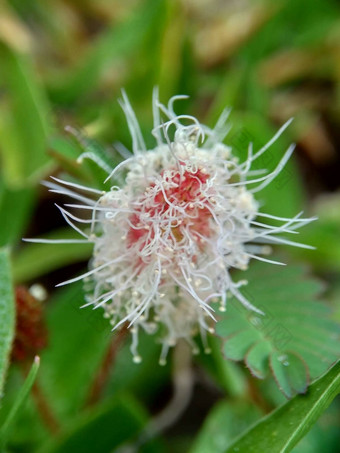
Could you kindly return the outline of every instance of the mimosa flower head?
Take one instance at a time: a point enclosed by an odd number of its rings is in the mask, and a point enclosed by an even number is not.
[[[81,219],[63,207],[59,208],[66,221],[88,241],[93,243],[94,249],[89,272],[63,283],[70,283],[83,278],[89,291],[86,305],[102,308],[114,329],[129,325],[132,336],[131,349],[135,362],[141,361],[138,351],[138,337],[141,330],[157,336],[162,345],[160,364],[164,363],[169,349],[181,338],[189,341],[195,353],[197,349],[193,338],[199,333],[208,352],[206,332],[212,332],[216,316],[211,304],[217,301],[221,312],[228,308],[228,297],[233,296],[250,310],[261,312],[247,300],[239,289],[246,281],[233,281],[231,269],[246,270],[251,258],[274,263],[264,256],[270,252],[269,244],[284,244],[308,247],[281,237],[279,233],[289,233],[312,220],[301,218],[301,213],[290,219],[262,213],[254,194],[268,185],[280,172],[292,154],[294,146],[290,146],[272,172],[252,170],[252,165],[276,140],[291,122],[286,123],[265,146],[255,152],[250,143],[247,159],[241,163],[233,154],[232,148],[222,143],[229,129],[227,123],[228,111],[223,112],[214,129],[204,126],[193,116],[175,114],[174,102],[186,96],[174,96],[166,106],[160,103],[155,89],[153,99],[154,126],[152,131],[155,141],[154,149],[146,148],[137,119],[124,92],[121,101],[131,135],[133,152],[115,168],[107,169],[97,156],[85,151],[81,158],[91,158],[108,171],[107,183],[112,186],[105,192],[54,178],[55,182],[45,184],[52,190],[69,196],[80,202],[69,206],[91,211],[91,218]],[[277,226],[270,226],[271,219]],[[85,191],[88,195],[79,194]]]

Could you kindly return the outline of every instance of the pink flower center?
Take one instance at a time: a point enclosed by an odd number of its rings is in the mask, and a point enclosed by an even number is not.
[[[206,195],[202,193],[208,179],[209,175],[201,170],[194,173],[186,170],[181,176],[177,170],[172,170],[166,178],[164,170],[161,174],[165,182],[161,188],[153,184],[148,187],[145,194],[138,198],[136,205],[134,214],[129,217],[130,226],[127,236],[127,245],[129,248],[137,243],[141,251],[155,236],[155,219],[165,220],[177,213],[178,218],[171,220],[171,227],[172,245],[173,247],[184,238],[184,229],[202,248],[204,240],[201,237],[209,237],[211,233],[210,223],[211,215],[209,208],[209,203],[206,199]],[[174,208],[178,207],[178,210],[174,210]]]

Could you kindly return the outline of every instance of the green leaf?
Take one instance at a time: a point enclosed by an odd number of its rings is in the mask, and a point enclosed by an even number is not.
[[[36,378],[40,363],[40,359],[37,355],[34,360],[33,364],[27,377],[17,396],[17,397],[4,423],[0,429],[0,448],[4,448],[13,423],[19,411],[25,402]]]
[[[115,451],[118,446],[126,442],[133,442],[147,422],[147,417],[141,406],[131,396],[123,395],[107,404],[103,407],[98,408],[88,414],[84,414],[72,427],[67,429],[67,433],[60,438],[56,443],[52,443],[39,450],[39,453],[70,453],[79,452],[86,453]],[[153,448],[149,448],[142,451],[155,453],[160,450]]]
[[[211,354],[199,354],[195,357],[195,361],[209,373],[217,385],[230,396],[236,398],[243,398],[247,391],[248,387],[247,377],[245,375],[242,369],[234,362],[225,360],[220,350],[220,342],[218,338],[211,337],[209,341],[209,346],[211,350]]]
[[[283,216],[293,216],[302,209],[304,205],[303,198],[303,190],[293,155],[282,170],[271,183],[257,194],[256,198],[263,203],[266,212],[274,215]],[[261,115],[232,111],[230,119],[233,126],[231,130],[224,141],[233,148],[233,154],[242,160],[246,160],[249,143],[253,144],[254,153],[265,145],[277,132],[265,117]],[[264,154],[254,161],[252,168],[261,170],[265,169],[269,172],[274,170],[292,141],[290,137],[290,129],[288,128],[284,133]]]
[[[10,352],[15,331],[15,311],[14,296],[12,286],[9,256],[7,249],[0,249],[0,320],[1,318],[0,327],[0,394],[2,394],[4,385],[5,377],[8,365]]]
[[[91,256],[92,247],[91,243],[67,244],[27,243],[14,258],[13,267],[14,280],[21,283],[36,278],[47,273],[73,263],[86,260]],[[41,236],[45,239],[79,239],[79,235],[69,228],[63,228]]]
[[[49,334],[49,347],[42,352],[42,370],[40,378],[40,384],[46,395],[53,395],[52,404],[56,413],[64,422],[69,421],[69,416],[74,419],[74,413],[80,410],[86,399],[90,387],[103,358],[112,334],[109,323],[103,317],[103,312],[89,307],[81,309],[80,307],[86,302],[82,282],[59,290],[51,301],[47,314],[47,323]]]
[[[57,416],[67,424],[74,419],[74,414],[80,411],[87,399],[95,377],[103,361],[108,347],[116,333],[111,331],[112,327],[103,316],[103,310],[90,307],[79,308],[86,302],[82,283],[80,282],[61,289],[50,302],[47,314],[47,319],[49,335],[49,347],[42,352],[42,359],[43,365],[40,380],[40,384],[46,395],[54,395],[51,404]],[[169,367],[162,367],[156,366],[160,353],[160,345],[155,343],[155,338],[146,334],[140,336],[139,345],[139,352],[142,357],[142,363],[137,365],[133,362],[130,349],[131,337],[128,335],[112,365],[110,376],[104,390],[103,397],[120,394],[125,391],[133,391],[145,400],[149,397],[153,399],[157,389],[162,387],[169,374]],[[150,369],[154,370],[150,376]]]
[[[325,410],[340,391],[340,363],[338,362],[323,376],[316,381],[310,386],[306,395],[298,395],[261,420],[238,439],[226,450],[226,453],[232,453],[236,452],[241,453],[270,453],[274,452],[281,453],[285,453],[290,452],[297,443],[310,429],[319,417]]]
[[[254,305],[264,312],[264,317],[245,308],[234,298],[230,299],[226,314],[221,315],[217,327],[217,334],[224,338],[223,352],[226,358],[234,360],[243,360],[253,375],[259,378],[265,378],[270,369],[282,392],[288,397],[305,392],[309,382],[309,377],[315,378],[321,375],[339,356],[339,342],[340,326],[331,319],[330,307],[316,299],[323,285],[308,276],[301,265],[290,265],[284,268],[269,268],[267,264],[253,263],[247,273],[248,284],[243,291],[246,298]]]
[[[42,168],[49,162],[46,152],[47,137],[50,132],[50,114],[47,101],[29,60],[24,56],[16,53],[5,45],[0,44],[0,52],[2,75],[5,85],[9,108],[0,111],[0,150],[4,164],[6,178],[9,185],[21,187],[31,180],[40,180]]]
[[[194,442],[193,446],[189,453],[223,453],[232,440],[248,427],[249,425],[254,423],[262,415],[257,407],[250,403],[246,402],[230,402],[223,401],[214,406],[206,419],[200,432]]]
[[[291,250],[294,256],[301,258],[313,264],[313,267],[323,271],[328,270],[332,272],[336,271],[340,272],[340,241],[338,241],[340,229],[340,197],[339,193],[330,194],[324,195],[317,200],[313,207],[313,214],[318,217],[318,221],[310,224],[305,227],[303,231],[304,239],[305,243],[312,244],[316,250],[298,249]]]
[[[0,239],[0,246],[3,246],[7,244],[14,244],[19,240],[20,240],[26,225],[28,222],[33,207],[35,191],[30,188],[21,189],[17,190],[8,188],[3,181],[0,181],[0,216],[1,220]]]
[[[65,170],[68,175],[63,179],[70,180],[69,175],[72,175],[77,179],[73,182],[78,182],[96,188],[104,190],[110,187],[109,183],[103,184],[107,177],[111,172],[113,168],[121,162],[121,157],[112,147],[105,148],[100,143],[81,132],[76,130],[72,130],[72,139],[60,136],[54,137],[51,141],[51,149],[49,152],[54,158]],[[84,158],[77,160],[82,154]]]
[[[136,9],[129,19],[117,25],[116,22],[103,33],[99,37],[93,44],[83,60],[74,71],[63,77],[59,73],[54,85],[50,90],[51,97],[58,102],[70,103],[78,98],[84,99],[84,96],[96,87],[101,77],[114,68],[117,61],[134,55],[138,55],[138,51],[146,36],[149,32],[151,33],[158,21],[158,17],[164,6],[164,1],[154,0],[148,0],[142,3],[141,7]]]
[[[303,437],[293,449],[291,453],[315,453],[326,452],[330,453],[338,450],[340,435],[338,427],[339,411],[338,404],[331,404],[324,412],[308,433]]]
[[[279,351],[275,351],[270,354],[270,368],[279,387],[286,396],[291,397],[296,393],[305,393],[309,382],[309,378],[307,366],[300,357],[293,353],[281,354]]]
[[[266,342],[261,341],[254,344],[250,347],[245,356],[245,362],[248,368],[252,370],[253,375],[261,379],[265,378],[266,374],[267,374],[269,353],[271,352],[271,346]]]

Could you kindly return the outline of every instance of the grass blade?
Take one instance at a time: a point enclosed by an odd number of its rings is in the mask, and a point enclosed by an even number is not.
[[[9,413],[4,423],[0,429],[0,447],[2,450],[5,446],[9,431],[17,414],[24,403],[34,383],[39,367],[40,363],[40,359],[37,355],[34,360],[33,364],[27,377],[22,387],[19,392],[14,404]]]
[[[227,449],[226,453],[238,452],[239,453],[270,453],[274,452],[281,453],[289,453],[298,442],[310,429],[340,391],[340,362],[337,362],[329,371],[311,385],[306,395],[298,395],[288,402],[261,420],[239,438]]]

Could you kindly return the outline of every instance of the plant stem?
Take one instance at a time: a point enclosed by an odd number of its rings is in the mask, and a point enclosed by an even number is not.
[[[85,407],[89,407],[95,405],[99,400],[102,394],[104,388],[109,377],[111,370],[120,347],[122,344],[127,334],[128,330],[128,326],[126,323],[117,333],[112,339],[109,344],[106,353],[95,377],[85,404]]]

